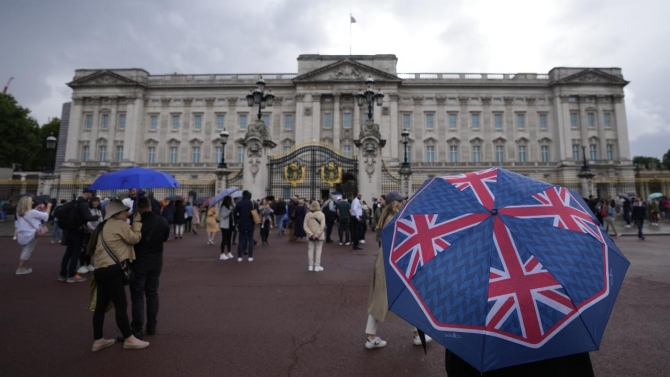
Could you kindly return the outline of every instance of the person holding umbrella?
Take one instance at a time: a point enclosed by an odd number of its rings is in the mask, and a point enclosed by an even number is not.
[[[371,349],[385,347],[388,343],[376,335],[377,332],[378,322],[385,320],[389,307],[383,257],[383,253],[381,247],[375,262],[373,276],[370,288],[368,303],[368,316],[366,328],[367,339],[365,345],[366,349]],[[378,225],[381,228],[387,225],[406,203],[407,196],[403,195],[397,191],[392,191],[385,196],[387,204],[382,211]],[[413,326],[413,345],[422,345],[417,329]],[[433,340],[426,334],[425,338],[427,342]]]

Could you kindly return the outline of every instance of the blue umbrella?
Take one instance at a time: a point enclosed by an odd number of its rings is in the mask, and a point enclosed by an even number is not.
[[[230,187],[221,191],[211,199],[210,200],[209,205],[211,206],[219,202],[220,201],[222,201],[225,196],[229,196],[236,192],[237,191],[239,191],[239,188],[235,187]]]
[[[655,193],[649,194],[647,200],[650,200],[659,198],[663,196],[663,194],[659,192]]]
[[[429,179],[382,231],[382,239],[389,309],[420,329],[481,372],[598,349],[608,319],[627,270],[629,263],[589,210],[580,195],[565,188],[538,181],[498,168],[483,171]]]
[[[89,188],[93,190],[106,190],[121,189],[144,188],[167,188],[180,187],[179,183],[169,174],[154,170],[136,167],[126,169],[104,174],[97,178],[96,180]]]

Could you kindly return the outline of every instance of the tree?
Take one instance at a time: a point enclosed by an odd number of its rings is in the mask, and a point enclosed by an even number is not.
[[[665,168],[670,170],[670,150],[663,155],[663,165]]]
[[[30,116],[30,110],[19,106],[13,96],[5,94],[0,94],[0,167],[7,167],[25,171],[40,171],[44,169],[47,158],[46,143],[46,138],[52,134],[57,138],[61,121],[56,117],[41,128],[35,119]]]
[[[653,170],[657,169],[661,167],[661,162],[658,158],[654,157],[642,156],[635,156],[633,159],[633,163],[639,165],[644,168],[648,170]]]

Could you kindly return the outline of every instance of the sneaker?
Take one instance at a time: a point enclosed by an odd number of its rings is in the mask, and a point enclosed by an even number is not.
[[[249,257],[248,260],[248,262],[253,262],[254,258],[253,260],[253,257]]]
[[[51,242],[53,245],[55,242],[55,240],[52,239]]]
[[[314,266],[309,266],[308,269],[309,273],[310,272],[314,271]],[[17,269],[17,273],[18,275],[18,271]]]
[[[227,260],[229,259],[227,255],[225,254],[221,254],[219,258],[219,260]]]
[[[237,259],[238,262],[242,262],[243,260],[243,258],[239,257]]]
[[[365,348],[369,349],[386,347],[387,343],[387,342],[376,336],[373,340],[367,339],[365,344]]]
[[[66,281],[68,282],[66,283],[79,283],[84,282],[88,279],[84,277],[83,277],[78,274],[76,274],[76,275],[72,277],[68,277]]]
[[[339,245],[342,246],[344,244],[341,242],[339,242]]]
[[[413,344],[418,346],[422,345],[420,337],[418,335],[414,335],[413,338]],[[425,334],[425,340],[427,344],[433,340],[430,336],[426,335]]]
[[[346,244],[348,247],[351,243],[352,242],[346,242]]]
[[[77,274],[85,274],[89,272],[88,268],[84,265],[80,267],[77,272],[79,273]]]
[[[14,235],[13,240],[17,240],[17,237],[15,236]]]
[[[28,274],[32,273],[32,269],[30,268],[24,267],[26,268],[17,269],[15,273],[17,275],[21,275]]]
[[[365,240],[361,240],[359,241],[361,244],[365,244]]]
[[[231,252],[228,252],[227,255],[228,258],[231,259],[233,258],[233,256]]]
[[[321,266],[315,266],[314,269],[315,272],[320,272],[324,270],[325,269]]]
[[[57,280],[60,282],[64,282],[66,281],[66,277],[62,276],[59,276]]]
[[[91,265],[90,264],[85,267],[87,268],[89,272],[92,272],[96,269]]]
[[[92,348],[92,352],[96,352],[102,349],[106,348],[115,344],[116,343],[116,339],[101,339],[99,340],[94,342]]]

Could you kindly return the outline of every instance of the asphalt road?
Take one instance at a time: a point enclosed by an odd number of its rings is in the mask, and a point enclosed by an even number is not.
[[[166,244],[165,263],[161,280],[158,334],[148,338],[152,346],[140,351],[124,350],[120,344],[92,354],[92,313],[85,310],[88,299],[88,283],[70,284],[56,282],[63,247],[41,238],[30,264],[35,273],[22,276],[14,276],[20,247],[8,237],[0,239],[0,376],[64,376],[92,374],[107,376],[445,376],[443,346],[429,343],[427,355],[412,343],[409,326],[400,319],[389,320],[379,326],[379,335],[389,342],[384,349],[368,350],[364,349],[367,294],[376,252],[373,233],[368,233],[365,250],[355,252],[349,247],[334,244],[326,245],[322,262],[325,272],[307,272],[306,244],[291,244],[286,237],[271,236],[270,245],[257,247],[254,262],[218,261],[218,246],[208,246],[204,235],[188,235],[182,240],[171,240]],[[621,237],[617,242],[632,263],[602,342],[600,351],[590,353],[597,376],[665,376],[670,365],[670,236],[657,236],[642,242],[630,237]],[[113,313],[107,313],[104,333],[108,337],[118,335]]]

